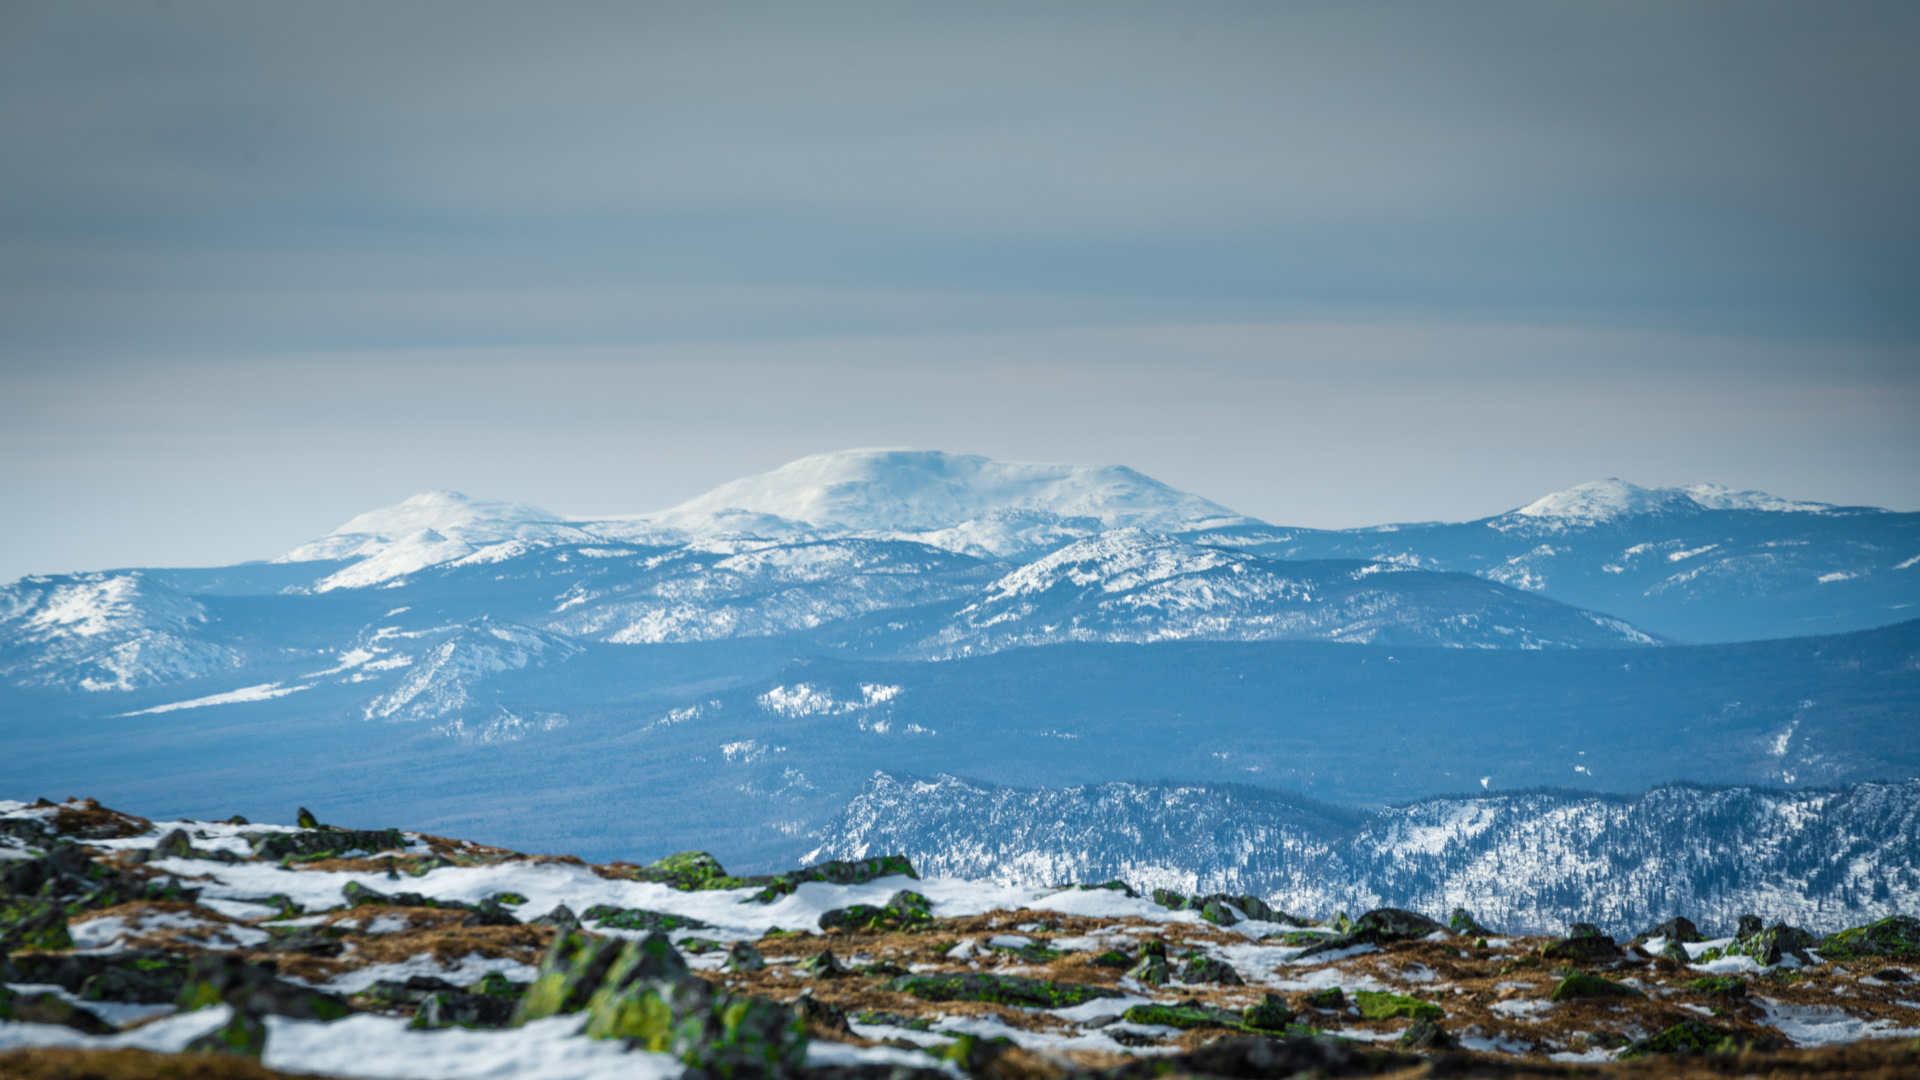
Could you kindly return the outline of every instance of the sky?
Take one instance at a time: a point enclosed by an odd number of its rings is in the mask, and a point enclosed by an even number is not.
[[[811,452],[905,445],[1021,460],[1121,463],[1274,523],[1328,527],[1485,516],[1589,479],[1728,484],[1798,499],[1920,510],[1920,6],[1909,3],[809,3],[114,3],[0,1],[0,576],[269,558],[370,509],[437,487],[584,515],[652,511]]]

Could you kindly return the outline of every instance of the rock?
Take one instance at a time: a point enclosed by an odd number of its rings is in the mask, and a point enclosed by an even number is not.
[[[512,981],[499,971],[491,971],[466,988],[466,992],[517,1001],[526,994],[530,984]]]
[[[814,881],[840,885],[861,884],[881,877],[899,875],[917,879],[918,875],[905,855],[887,855],[852,861],[833,860],[802,869],[753,880],[755,884],[762,884],[761,890],[749,899],[755,902],[768,903],[792,892],[801,884]]]
[[[336,996],[278,979],[272,966],[249,963],[236,954],[205,954],[195,959],[176,1001],[181,1011],[191,1011],[208,1005],[224,1003],[249,1016],[276,1015],[297,1019],[330,1021],[344,1017],[351,1011],[346,1002]]]
[[[709,853],[698,851],[685,851],[668,856],[644,867],[632,868],[625,874],[636,880],[656,882],[684,891],[734,887],[733,882],[717,859]]]
[[[1186,1030],[1214,1027],[1238,1029],[1243,1021],[1242,1013],[1208,1006],[1191,1000],[1177,1005],[1149,1004],[1129,1007],[1122,1016],[1125,1021],[1136,1024],[1168,1026]]]
[[[1727,1052],[1737,1048],[1737,1035],[1733,1032],[1719,1029],[1698,1021],[1688,1020],[1672,1026],[1655,1035],[1629,1043],[1617,1056],[1622,1060],[1654,1055]]]
[[[1424,1017],[1415,1020],[1397,1041],[1397,1045],[1411,1050],[1432,1052],[1458,1049],[1458,1042],[1430,1018]]]
[[[1335,925],[1337,929],[1344,923],[1345,927],[1339,935],[1308,946],[1296,958],[1322,954],[1366,944],[1381,946],[1401,941],[1422,939],[1435,932],[1446,930],[1438,922],[1415,913],[1399,909],[1383,908],[1368,912],[1357,921],[1347,920],[1343,912],[1336,917]]]
[[[888,985],[891,990],[929,1001],[979,1001],[1009,1005],[1043,1008],[1071,1007],[1090,1000],[1123,996],[1122,992],[1104,987],[1010,976],[969,973],[910,975],[894,979]]]
[[[1148,985],[1163,986],[1170,982],[1172,977],[1169,964],[1164,954],[1144,953],[1136,963],[1126,972],[1126,976]]]
[[[1870,976],[1883,982],[1892,983],[1903,983],[1911,981],[1910,976],[1904,970],[1896,968],[1887,968],[1873,971]]]
[[[617,939],[591,937],[580,931],[557,934],[542,962],[539,972],[521,1001],[511,1022],[515,1026],[547,1016],[575,1012],[585,1007],[621,955],[623,943]]]
[[[132,956],[128,954],[113,954],[101,958],[109,961],[101,970],[88,976],[77,989],[77,995],[84,1000],[147,1004],[162,1004],[175,1001],[189,976],[192,965],[184,959],[164,958],[151,954]]]
[[[374,853],[389,850],[404,850],[407,845],[405,837],[398,829],[376,830],[352,830],[321,827],[298,833],[267,832],[243,834],[256,857],[269,860],[299,859],[304,861],[344,856],[352,852]]]
[[[565,904],[559,904],[545,915],[532,920],[532,925],[554,926],[562,936],[580,928],[580,920]]]
[[[1841,931],[1825,939],[1819,946],[1820,955],[1829,960],[1855,959],[1873,957],[1920,959],[1920,918],[1904,915],[1896,915],[1861,926]]]
[[[1761,933],[1764,928],[1764,922],[1757,916],[1750,913],[1739,916],[1735,937],[1740,940],[1745,940]]]
[[[803,993],[790,1005],[809,1028],[810,1033],[815,1032],[828,1036],[854,1036],[847,1014],[839,1008],[819,1000],[810,993]]]
[[[1688,988],[1701,993],[1734,1000],[1741,1000],[1746,997],[1747,985],[1744,979],[1729,977],[1711,977],[1693,980],[1686,984]]]
[[[1597,926],[1587,923],[1576,923],[1569,926],[1565,937],[1552,942],[1542,948],[1539,953],[1544,959],[1594,963],[1620,959],[1624,954],[1611,938],[1602,933]]]
[[[1667,942],[1688,943],[1695,943],[1707,940],[1692,922],[1684,917],[1677,917],[1663,922],[1636,936],[1631,940],[1636,944],[1641,942],[1663,937]]]
[[[1368,1077],[1414,1068],[1424,1063],[1420,1057],[1369,1050],[1354,1043],[1325,1038],[1292,1038],[1279,1040],[1260,1037],[1223,1038],[1192,1052],[1165,1059],[1164,1075],[1234,1078],[1261,1080],[1300,1076],[1327,1077]]]
[[[259,1058],[263,1053],[267,1038],[265,1023],[257,1016],[236,1011],[227,1023],[214,1031],[188,1042],[184,1049],[186,1053],[207,1053]]]
[[[1185,910],[1187,901],[1183,894],[1169,890],[1161,889],[1154,889],[1151,894],[1151,898],[1155,903],[1172,910]]]
[[[422,1001],[416,1014],[409,1026],[414,1029],[431,1030],[452,1027],[491,1029],[504,1028],[511,1022],[517,1005],[512,999],[457,991],[440,991],[429,995]]]
[[[811,978],[835,978],[849,973],[848,969],[843,966],[829,949],[799,962],[795,966],[797,970]]]
[[[1690,953],[1678,942],[1670,939],[1663,947],[1658,956],[1682,966],[1690,965],[1692,961]]]
[[[1251,1028],[1278,1031],[1282,1030],[1293,1021],[1293,1014],[1282,998],[1268,991],[1260,1002],[1242,1009],[1241,1020],[1244,1025]]]
[[[1438,1019],[1444,1016],[1443,1010],[1437,1005],[1407,996],[1383,992],[1356,991],[1353,996],[1354,1001],[1364,1019],[1379,1020],[1401,1018],[1416,1020],[1422,1018]]]
[[[317,830],[323,827],[312,812],[304,807],[299,807],[296,816],[296,825],[302,829]]]
[[[72,1004],[55,993],[18,993],[0,984],[0,1020],[63,1026],[88,1034],[110,1034],[116,1029],[88,1010]]]
[[[1549,1000],[1556,1002],[1583,999],[1612,997],[1619,998],[1645,998],[1644,994],[1634,988],[1599,977],[1577,973],[1568,976],[1550,993]]]
[[[0,957],[18,949],[69,949],[74,946],[69,932],[65,905],[49,900],[24,899],[20,900],[0,900]]]
[[[1483,926],[1463,907],[1456,907],[1450,916],[1447,928],[1457,936],[1477,938],[1481,937],[1498,936],[1495,932]]]
[[[1089,962],[1096,966],[1123,969],[1129,968],[1135,964],[1135,958],[1126,954],[1113,950],[1108,950],[1097,955]]]
[[[440,978],[431,976],[412,976],[403,981],[393,980],[378,980],[364,992],[366,996],[381,1002],[397,1005],[419,1005],[433,995],[443,993],[462,993],[461,988]]]
[[[1343,1009],[1347,1003],[1344,993],[1339,987],[1330,987],[1301,996],[1300,1002],[1303,1007],[1334,1010]]]
[[[1178,977],[1184,983],[1215,983],[1223,985],[1245,985],[1235,968],[1224,962],[1207,956],[1195,956],[1184,963],[1179,970]]]
[[[596,922],[603,927],[636,931],[667,932],[679,929],[706,929],[711,925],[695,918],[640,909],[624,909],[607,905],[597,905],[590,908],[579,917],[582,922]]]
[[[854,905],[848,908],[831,910],[820,915],[819,924],[822,930],[842,929],[851,931],[866,930],[908,930],[929,925],[933,922],[930,899],[921,894],[908,890],[899,890],[883,906],[865,905]]]
[[[168,858],[193,858],[196,854],[188,834],[182,829],[175,828],[165,835],[154,845],[149,854],[149,859]]]
[[[1745,938],[1740,942],[1737,951],[1746,953],[1764,966],[1779,964],[1784,956],[1792,956],[1803,965],[1812,962],[1807,950],[1817,947],[1820,943],[1816,937],[1804,930],[1777,921],[1773,926]]]
[[[258,947],[261,951],[276,952],[297,952],[314,956],[330,958],[339,956],[345,951],[344,932],[331,927],[301,927],[297,928],[268,928],[273,938]]]
[[[767,966],[764,957],[755,946],[747,942],[735,942],[729,947],[725,968],[729,971],[744,973],[763,970]]]
[[[688,1065],[730,1076],[741,1071],[764,1072],[798,1067],[804,1060],[806,1043],[805,1024],[793,1010],[764,999],[734,994],[692,975],[665,935],[656,933],[641,941],[628,943],[589,1003],[585,1033],[594,1038],[620,1038],[645,1050],[671,1053]]]

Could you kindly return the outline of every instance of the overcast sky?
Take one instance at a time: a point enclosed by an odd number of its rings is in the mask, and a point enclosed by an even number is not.
[[[275,555],[361,511],[439,486],[581,514],[653,510],[812,451],[915,445],[1012,459],[1123,463],[1271,522],[1321,526],[1484,516],[1587,479],[1728,483],[1801,499],[1920,508],[1920,4],[1898,3],[782,3],[0,2],[0,577],[126,565],[213,564]]]

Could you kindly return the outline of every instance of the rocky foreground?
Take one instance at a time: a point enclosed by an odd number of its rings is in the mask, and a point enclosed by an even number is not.
[[[644,866],[534,855],[399,830],[332,829],[302,810],[298,826],[148,821],[83,801],[0,804],[0,1076],[36,1078],[333,1076],[430,1080],[781,1075],[826,1080],[1050,1080],[1083,1074],[1126,1080],[1188,1075],[1260,1079],[1290,1076],[1920,1076],[1920,919],[1900,914],[1826,937],[1736,914],[1716,937],[1675,918],[1622,943],[1578,922],[1557,937],[1504,935],[1457,909],[1443,922],[1392,908],[1318,921],[1294,917],[1253,896],[1140,895],[1121,882],[1040,889],[917,877],[904,857],[835,861],[776,875],[730,876],[712,857],[690,851]]]

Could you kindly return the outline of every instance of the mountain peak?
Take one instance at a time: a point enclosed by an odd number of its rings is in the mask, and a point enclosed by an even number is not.
[[[473,498],[456,491],[437,489],[417,494],[395,505],[361,513],[324,536],[281,557],[278,561],[293,562],[372,556],[394,546],[417,547],[425,545],[485,545],[528,535],[570,530],[564,518],[529,504]]]
[[[1701,484],[1684,487],[1645,488],[1613,477],[1549,494],[1506,515],[1577,524],[1598,524],[1636,515],[1705,510],[1753,510],[1777,512],[1815,512],[1832,508],[1827,504],[1789,501],[1760,491],[1736,490],[1721,485]]]
[[[940,530],[994,515],[1037,513],[1096,520],[1106,528],[1133,526],[1171,530],[1247,520],[1227,508],[1124,467],[1004,462],[980,456],[907,449],[855,449],[808,456],[761,474],[732,481],[672,509],[669,513],[712,513],[727,510],[753,511],[820,525],[895,531]]]

